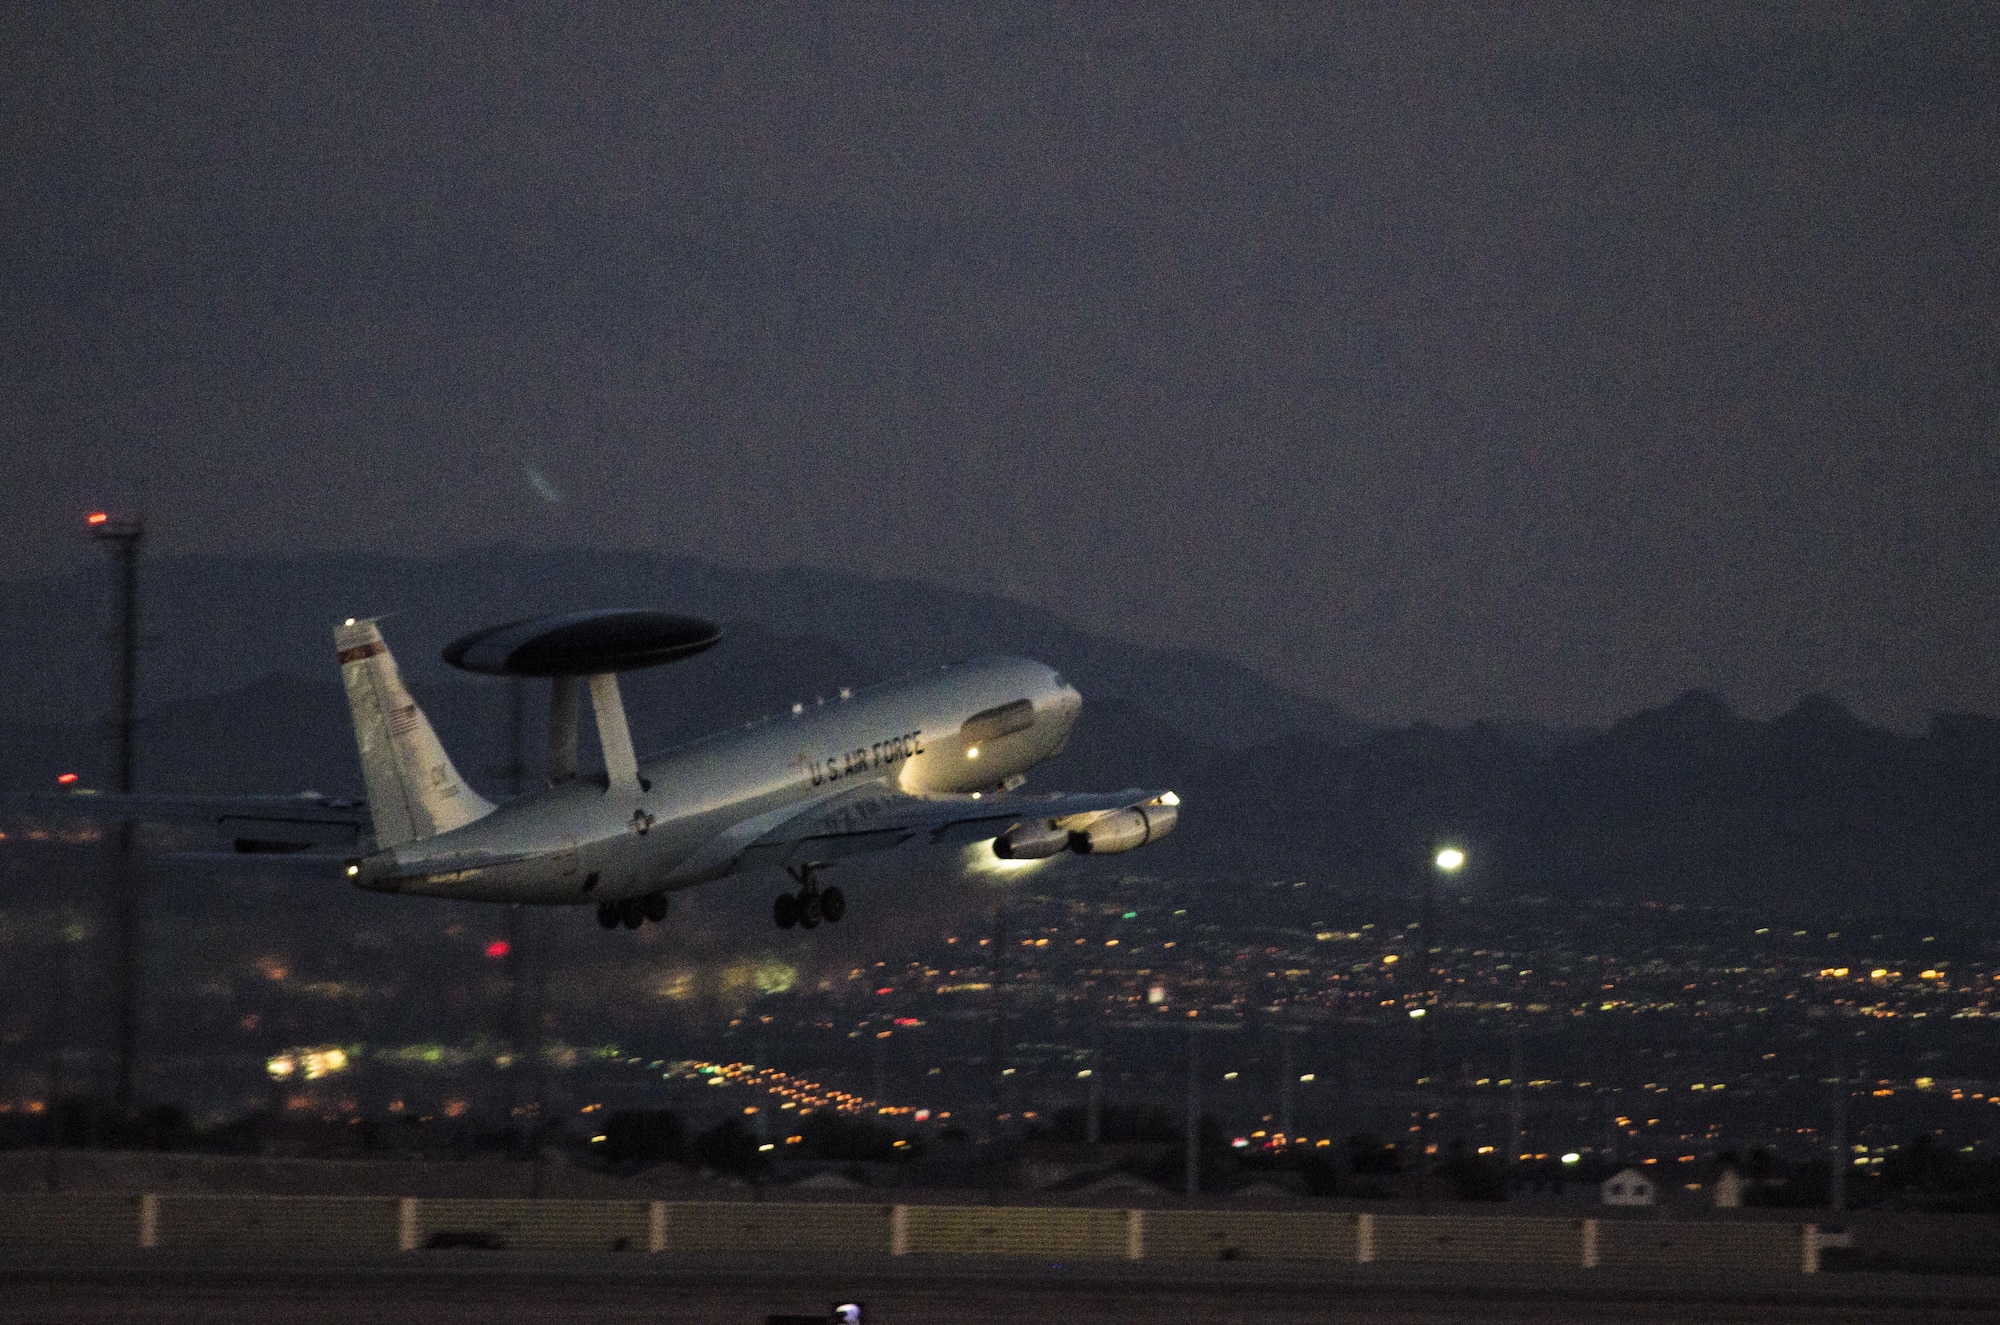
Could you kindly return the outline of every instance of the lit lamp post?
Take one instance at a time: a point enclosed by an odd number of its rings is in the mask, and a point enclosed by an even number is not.
[[[1433,957],[1436,946],[1434,942],[1434,902],[1436,877],[1456,875],[1466,863],[1466,852],[1455,845],[1443,844],[1434,849],[1431,862],[1433,868],[1424,874],[1419,930],[1420,978],[1419,1003],[1409,1014],[1417,1022],[1417,1088],[1418,1124],[1416,1156],[1417,1170],[1417,1197],[1420,1210],[1427,1205],[1429,1164],[1426,1153],[1429,1145],[1431,1112],[1430,1011],[1435,999]]]

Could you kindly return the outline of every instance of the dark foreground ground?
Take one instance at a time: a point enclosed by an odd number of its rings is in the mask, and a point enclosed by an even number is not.
[[[88,1259],[0,1258],[0,1322],[66,1325],[82,1322],[213,1322],[217,1325],[329,1325],[380,1321],[483,1325],[537,1322],[692,1322],[759,1325],[771,1314],[823,1312],[835,1300],[862,1300],[874,1325],[1043,1322],[1090,1325],[1132,1322],[1369,1322],[1373,1325],[1423,1325],[1430,1322],[1814,1322],[1966,1322],[2000,1320],[2000,1281],[1980,1278],[1861,1274],[1723,1281],[1608,1279],[1594,1272],[1464,1268],[1443,1271],[1301,1270],[1275,1266],[1126,1267],[974,1262],[755,1263],[735,1258],[544,1258],[471,1251],[310,1263],[133,1256]]]

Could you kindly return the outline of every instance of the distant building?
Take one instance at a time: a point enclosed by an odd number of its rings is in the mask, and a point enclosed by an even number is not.
[[[1734,1168],[1724,1168],[1715,1180],[1713,1187],[1713,1205],[1718,1208],[1739,1208],[1744,1205],[1746,1193],[1752,1188],[1752,1182]]]
[[[1610,1206],[1649,1207],[1656,1204],[1656,1184],[1638,1168],[1628,1166],[1605,1180],[1601,1187],[1601,1199],[1603,1204]]]

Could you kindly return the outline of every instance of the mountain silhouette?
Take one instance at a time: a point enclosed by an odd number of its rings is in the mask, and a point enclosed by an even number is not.
[[[648,751],[951,657],[1003,652],[1037,657],[1062,669],[1087,696],[1083,717],[1066,752],[1033,774],[1032,788],[1175,787],[1185,799],[1181,831],[1130,860],[1135,871],[1232,883],[1311,878],[1387,894],[1414,891],[1436,840],[1463,843],[1472,863],[1450,886],[1504,897],[1601,898],[1946,918],[1984,915],[2000,887],[2000,866],[1984,845],[2000,836],[2000,721],[1977,715],[1939,715],[1920,736],[1869,727],[1831,698],[1812,694],[1770,721],[1748,719],[1699,689],[1598,731],[1553,731],[1515,722],[1366,730],[1331,705],[1289,692],[1215,655],[1132,645],[1079,630],[1044,608],[917,583],[814,570],[744,571],[651,554],[494,548],[433,560],[357,556],[287,560],[168,559],[146,565],[146,715],[141,731],[140,785],[156,792],[361,791],[347,715],[331,655],[330,625],[342,615],[378,614],[414,688],[465,775],[494,794],[509,787],[510,683],[453,672],[436,657],[443,642],[481,624],[574,607],[635,604],[706,615],[726,623],[725,644],[688,662],[627,676],[624,688],[637,744]],[[103,584],[86,574],[0,586],[0,626],[16,644],[0,657],[0,791],[48,790],[63,770],[97,781],[105,765]],[[537,783],[546,686],[521,688],[527,786]]]

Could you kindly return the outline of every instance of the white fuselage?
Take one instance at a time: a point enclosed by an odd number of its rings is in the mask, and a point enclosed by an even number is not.
[[[948,665],[709,736],[640,762],[641,787],[631,794],[607,790],[604,779],[580,778],[510,803],[461,828],[376,853],[360,863],[353,879],[361,888],[467,900],[559,904],[615,901],[690,887],[731,873],[744,849],[770,829],[813,806],[871,784],[916,796],[991,790],[1061,751],[1080,710],[1082,697],[1051,668],[1026,659],[998,658]],[[1033,718],[1021,717],[967,728],[967,722],[1026,700]]]

